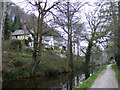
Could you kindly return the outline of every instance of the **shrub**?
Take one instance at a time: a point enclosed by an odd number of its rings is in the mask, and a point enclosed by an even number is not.
[[[116,78],[118,82],[119,83],[120,83],[120,79],[119,74],[120,76],[120,70],[118,66],[114,65],[112,65],[112,69],[114,70],[116,74]]]
[[[54,49],[57,50],[60,48],[56,46],[55,45]]]
[[[58,69],[50,69],[48,73],[50,75],[58,75],[59,71]]]
[[[26,40],[25,38],[25,45],[28,46],[29,46],[29,40]]]
[[[29,36],[28,38],[28,42],[32,42],[32,40]]]
[[[20,61],[17,61],[12,64],[16,67],[20,67],[24,65],[24,62]]]
[[[1,50],[6,51],[10,51],[10,41],[9,40],[5,40],[4,42],[3,40],[3,46],[2,44],[3,49]]]
[[[16,49],[21,50],[22,48],[22,44],[20,40],[11,40],[10,45],[11,49],[14,50],[18,50]]]
[[[46,48],[45,49],[45,50],[52,51],[55,49],[52,47],[48,47]]]

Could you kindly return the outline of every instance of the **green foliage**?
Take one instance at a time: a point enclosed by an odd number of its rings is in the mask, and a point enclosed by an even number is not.
[[[57,69],[50,69],[48,73],[50,75],[57,75],[59,72],[59,70]]]
[[[29,36],[28,38],[28,42],[32,42],[32,40]]]
[[[4,25],[5,26],[4,31],[4,37],[5,41],[7,39],[9,39],[10,33],[9,29],[10,31],[9,23],[10,21],[8,19],[8,14],[6,14]]]
[[[4,73],[3,76],[4,81],[12,80],[16,80],[24,77],[29,77],[30,75],[30,70],[28,68],[24,67],[25,68],[20,68],[13,70],[10,72],[9,71],[9,75],[7,74],[5,75]]]
[[[79,84],[81,85],[75,88],[90,88],[91,87],[93,83],[101,72],[106,69],[106,67],[109,65],[106,65],[104,66],[98,71],[93,75],[91,76],[81,84]]]
[[[49,47],[51,48],[49,49],[53,51],[55,49],[53,47]]]
[[[3,51],[10,51],[11,50],[10,46],[11,42],[10,40],[4,40],[3,45],[2,44]]]
[[[3,79],[4,81],[11,80],[19,79],[19,78],[31,76],[30,75],[32,67],[31,65],[32,61],[32,54],[27,52],[28,53],[24,52],[7,52],[3,54]],[[37,70],[37,72],[42,72],[46,74],[47,75],[56,75],[60,72],[62,72],[68,69],[66,69],[65,59],[63,59],[59,57],[52,52],[44,52],[42,56],[42,59]]]
[[[31,68],[30,63],[32,59],[32,54],[23,52],[18,53],[20,52],[8,52],[8,51],[5,53],[3,53],[3,80],[6,81],[10,80],[14,80],[24,77],[29,77],[31,72]]]
[[[17,62],[13,62],[13,65],[16,67],[20,67],[24,65],[24,62],[22,61],[15,61]]]
[[[120,57],[119,52],[115,54],[115,60],[118,67],[120,67]],[[118,51],[120,49],[118,46]]]
[[[60,48],[56,46],[55,45],[54,49],[57,50]]]
[[[14,80],[19,79],[25,77],[29,77],[31,73],[32,67],[32,53],[28,52],[22,50],[21,52],[5,51],[7,52],[3,53],[3,81]],[[46,75],[57,75],[63,72],[68,72],[68,69],[66,65],[66,59],[61,58],[54,53],[54,52],[49,51],[47,52],[43,52],[42,54],[42,58],[40,63],[37,69],[37,72],[40,72],[45,74]],[[79,66],[82,66],[80,63]]]
[[[12,50],[21,50],[22,48],[22,44],[20,40],[18,40],[14,39],[16,40],[11,40],[10,46]]]
[[[65,59],[63,59],[56,55],[52,52],[45,52],[44,54],[43,52],[41,63],[39,66],[39,69],[45,72],[45,73],[49,73],[48,72],[50,73],[52,72],[56,73],[64,71],[63,68],[67,67],[66,66]]]
[[[13,31],[20,29],[22,25],[20,19],[20,15],[17,16],[16,15],[13,23]]]
[[[45,48],[46,50],[53,51],[55,49],[52,47],[48,47],[50,48]]]
[[[29,46],[29,40],[26,40],[25,38],[25,45],[28,46]]]
[[[5,40],[9,39],[11,33],[15,31],[16,30],[20,29],[21,27],[20,15],[17,16],[16,14],[15,18],[13,22],[11,18],[9,15],[10,14],[6,14],[5,20],[4,23],[5,28],[4,29],[4,38]]]
[[[120,76],[119,78],[120,72],[120,68],[119,70],[118,66],[114,65],[112,65],[112,69],[114,70],[116,74],[116,78],[119,83],[120,83]]]

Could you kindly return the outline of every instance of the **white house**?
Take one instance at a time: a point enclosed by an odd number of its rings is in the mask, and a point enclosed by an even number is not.
[[[59,36],[56,32],[49,32],[42,37],[43,39],[42,38],[42,43],[45,47],[46,48],[54,47],[52,48],[56,47],[55,46],[60,48],[61,49],[66,50],[66,44],[63,38]],[[22,30],[15,30],[12,34],[12,39],[26,40],[24,39],[28,40],[30,37],[32,41],[28,43],[30,44],[29,45],[32,49],[34,44],[32,35],[30,34],[28,30],[24,29],[26,30],[20,29]]]
[[[56,32],[48,32],[47,34],[43,36],[42,43],[45,47],[46,48],[54,47],[52,48],[57,47],[64,51],[67,51],[67,41],[64,40],[63,37],[59,36]],[[30,44],[29,45],[32,49],[34,44],[32,36],[29,32],[30,31],[26,30],[26,26],[24,29],[22,26],[22,30],[15,30],[12,34],[12,39],[17,39],[22,40],[26,39],[27,41],[30,37],[32,41],[28,43]],[[83,52],[81,50],[82,48],[85,53],[86,49],[86,48],[77,44],[78,43],[73,42],[73,48],[72,46],[73,50],[73,54],[76,55],[78,55],[79,52],[79,56],[85,56]]]
[[[30,36],[31,38],[31,36],[28,31],[29,30],[14,30],[16,31],[12,33],[12,39],[17,39],[22,40],[27,39],[27,41]]]
[[[53,36],[43,36],[43,38],[42,42],[45,46],[45,48],[54,47],[54,40]]]
[[[23,40],[28,40],[30,37],[32,40],[32,35],[27,31],[29,30],[15,30],[12,34],[12,39],[17,39],[22,41]],[[29,42],[29,46],[32,47],[33,47],[33,42]]]
[[[54,46],[59,47],[61,50],[66,51],[67,46],[67,42],[61,37],[54,37]]]
[[[86,52],[86,47],[85,46],[81,46],[81,45],[74,42],[72,48],[73,54],[75,55],[84,56],[86,55],[82,52]]]

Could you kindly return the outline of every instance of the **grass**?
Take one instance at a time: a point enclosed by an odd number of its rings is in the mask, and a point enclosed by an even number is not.
[[[120,83],[120,76],[119,78],[120,72],[120,68],[119,70],[118,66],[114,65],[112,65],[112,69],[114,70],[116,74],[116,78],[119,83]]]
[[[104,66],[100,69],[100,70],[95,73],[93,74],[95,75],[90,76],[88,79],[83,82],[81,83],[83,84],[79,84],[81,85],[75,88],[90,88],[91,87],[93,83],[101,72],[106,69],[107,65],[106,65]]]

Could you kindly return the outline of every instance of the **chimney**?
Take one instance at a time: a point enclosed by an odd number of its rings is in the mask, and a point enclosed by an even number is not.
[[[26,25],[24,23],[22,26],[22,30],[26,30]]]

